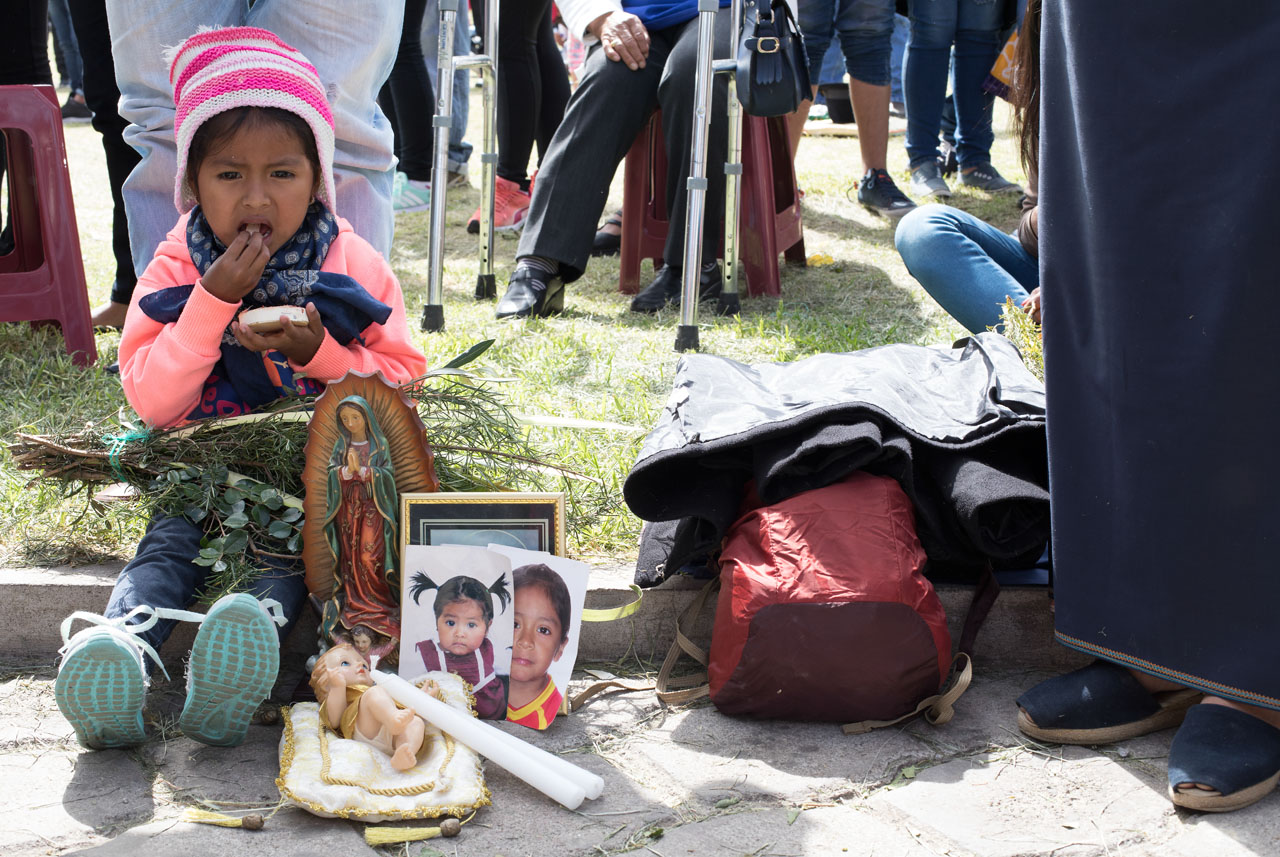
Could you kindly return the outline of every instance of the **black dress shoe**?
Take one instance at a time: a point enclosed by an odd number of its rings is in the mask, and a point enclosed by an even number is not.
[[[621,235],[605,231],[601,228],[594,236],[591,253],[591,257],[599,257],[614,256],[620,254],[621,240]],[[608,217],[602,227],[610,225],[622,229],[621,213],[620,209]]]
[[[511,278],[506,292],[496,306],[496,318],[522,318],[532,316],[544,317],[563,311],[564,285],[560,277],[527,266],[517,268]]]
[[[630,307],[632,312],[654,313],[666,307],[678,305],[680,301],[682,288],[681,271],[670,265],[664,265],[655,278],[653,282],[634,297]],[[719,297],[723,285],[722,274],[718,263],[712,262],[702,267],[699,280],[699,302]]]

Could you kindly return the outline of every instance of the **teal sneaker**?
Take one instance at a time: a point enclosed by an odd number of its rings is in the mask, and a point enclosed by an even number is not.
[[[394,178],[392,202],[394,213],[404,213],[422,211],[429,209],[431,202],[431,190],[429,182],[411,181],[406,174],[397,171]]]
[[[206,744],[217,746],[234,746],[243,742],[251,719],[258,706],[269,694],[275,682],[279,665],[279,641],[274,623],[286,623],[277,601],[260,601],[247,593],[237,593],[220,598],[204,617],[192,647],[187,673],[188,693],[178,724],[186,736]]]
[[[55,697],[59,708],[72,727],[81,746],[96,750],[136,746],[145,741],[142,713],[147,684],[143,663],[143,649],[131,635],[117,627],[97,625],[79,632],[66,643],[55,684]]]

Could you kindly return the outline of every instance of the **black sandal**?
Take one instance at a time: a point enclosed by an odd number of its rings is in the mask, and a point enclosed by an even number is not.
[[[621,240],[621,235],[603,231],[603,226],[614,226],[622,229],[622,211],[618,210],[608,217],[602,225],[602,229],[595,234],[591,252],[592,257],[614,256],[620,254]]]

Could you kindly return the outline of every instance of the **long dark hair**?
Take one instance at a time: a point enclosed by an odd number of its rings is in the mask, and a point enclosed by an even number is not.
[[[1014,107],[1020,143],[1020,154],[1024,168],[1029,172],[1038,170],[1038,151],[1040,131],[1040,49],[1042,0],[1029,0],[1019,34],[1016,50],[1010,99]]]

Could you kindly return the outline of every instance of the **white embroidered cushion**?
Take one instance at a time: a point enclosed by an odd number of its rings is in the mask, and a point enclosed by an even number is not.
[[[490,803],[490,794],[485,785],[480,758],[474,751],[427,724],[428,745],[417,766],[403,773],[391,768],[389,757],[363,742],[346,739],[322,726],[317,703],[301,703],[284,710],[284,731],[280,746],[280,774],[276,782],[284,799],[319,816],[355,819],[368,822],[460,815]],[[471,711],[464,681],[451,673],[431,672],[413,681],[419,687],[429,679],[435,680],[444,693],[444,702],[466,711]]]

